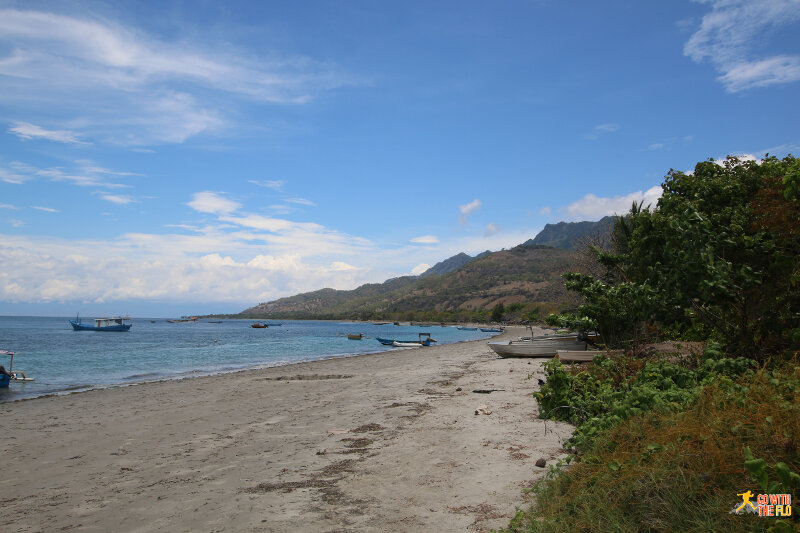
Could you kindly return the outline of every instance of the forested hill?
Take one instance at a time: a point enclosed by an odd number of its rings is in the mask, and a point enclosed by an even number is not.
[[[349,291],[325,289],[259,304],[242,312],[241,316],[254,317],[313,319],[344,318],[370,320],[385,319],[410,320],[467,320],[485,318],[487,312],[500,303],[526,313],[535,312],[540,308],[548,308],[569,298],[565,291],[561,274],[573,267],[576,251],[537,246],[521,245],[509,250],[481,254],[454,271],[417,277],[399,277],[380,284],[368,284]]]

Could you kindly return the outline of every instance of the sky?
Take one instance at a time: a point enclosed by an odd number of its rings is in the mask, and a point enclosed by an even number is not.
[[[800,0],[700,0],[645,2],[637,0],[365,1],[10,1],[0,0],[0,315],[104,315],[164,316],[237,312],[258,303],[326,287],[347,289],[421,271],[453,255],[514,247],[535,235],[549,222],[591,220],[626,211],[634,200],[656,205],[664,175],[672,169],[691,171],[697,162],[713,158],[800,155]]]

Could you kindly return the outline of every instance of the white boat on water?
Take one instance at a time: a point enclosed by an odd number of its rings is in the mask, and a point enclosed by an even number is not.
[[[551,357],[555,356],[558,350],[563,350],[582,351],[586,350],[586,342],[575,337],[563,337],[550,336],[524,341],[504,341],[488,342],[489,347],[501,357]]]

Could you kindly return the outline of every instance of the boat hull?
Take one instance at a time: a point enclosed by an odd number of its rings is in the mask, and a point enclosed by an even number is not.
[[[98,327],[79,323],[75,321],[70,320],[70,323],[74,331],[92,331],[115,332],[126,332],[130,330],[131,324],[114,325],[104,326]]]
[[[508,341],[488,342],[489,347],[501,357],[554,357],[558,350],[569,350],[578,351],[586,349],[586,342],[575,339],[544,339],[535,341]]]
[[[6,375],[0,375],[0,388],[7,388],[9,387],[10,379],[11,381],[10,376]]]

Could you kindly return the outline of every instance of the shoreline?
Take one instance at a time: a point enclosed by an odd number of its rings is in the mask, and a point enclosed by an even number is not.
[[[571,426],[548,421],[546,434],[531,394],[539,387],[527,374],[540,373],[540,361],[499,359],[486,345],[485,339],[439,346],[329,358],[280,366],[98,389],[0,404],[6,429],[0,439],[6,464],[0,490],[0,519],[14,531],[71,528],[93,531],[227,530],[232,531],[442,531],[487,530],[505,526],[524,500],[521,490],[547,471],[533,465],[541,456],[549,462],[565,455],[559,443],[571,433]],[[512,328],[498,338],[517,336],[523,328]],[[489,395],[471,391],[497,389]]]
[[[204,378],[212,378],[217,376],[275,368],[279,368],[306,363],[329,360],[366,356],[407,350],[409,348],[399,348],[395,350],[377,350],[369,352],[335,354],[295,361],[282,361],[271,364],[260,363],[252,366],[247,366],[242,368],[213,370],[209,371],[191,370],[152,380],[121,382],[96,385],[75,385],[63,390],[43,393],[39,395],[10,399],[0,399],[0,406],[7,403],[14,403],[52,397],[60,397],[100,390],[142,385],[146,384]],[[496,338],[500,335],[494,335],[484,339],[457,341],[453,342],[446,342],[432,347],[464,343],[488,341]]]

